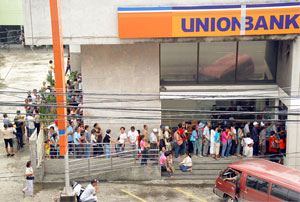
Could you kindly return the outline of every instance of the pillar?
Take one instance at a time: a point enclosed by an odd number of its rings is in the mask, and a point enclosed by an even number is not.
[[[287,134],[287,155],[284,164],[289,167],[295,168],[300,170],[300,117],[296,115],[289,115],[288,120],[286,124]],[[300,51],[300,38],[299,37],[293,42],[292,51],[292,61],[291,84],[291,94],[290,103],[287,110],[291,113],[298,113],[299,115],[300,109],[300,101],[299,97],[300,93],[300,84],[299,80],[300,76],[300,57],[299,59]]]
[[[71,71],[76,71],[81,73],[81,49],[80,45],[70,44],[70,57]]]

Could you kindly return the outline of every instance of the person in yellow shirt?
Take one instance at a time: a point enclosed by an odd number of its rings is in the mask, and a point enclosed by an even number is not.
[[[49,60],[48,69],[48,73],[51,78],[52,78],[52,71],[54,70],[53,61],[51,60]]]
[[[44,146],[46,157],[46,159],[50,159],[50,142],[51,141],[47,140],[44,142]]]

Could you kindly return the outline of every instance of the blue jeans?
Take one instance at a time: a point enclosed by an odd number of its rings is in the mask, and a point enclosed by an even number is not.
[[[28,127],[28,131],[26,132],[28,132],[27,136],[30,137],[34,132],[35,128],[33,129],[29,129]]]
[[[198,138],[199,149],[198,154],[200,156],[202,156],[202,146],[203,148],[202,135],[201,138]]]
[[[105,144],[105,158],[111,158],[111,151],[110,144]]]
[[[188,166],[181,165],[179,166],[183,173],[184,172],[188,172],[188,169],[192,167]]]
[[[123,148],[122,147],[123,144],[118,144],[116,148],[116,152],[121,154],[118,155],[121,157],[125,156],[124,152],[125,146],[125,144]]]
[[[180,147],[180,154],[183,155],[186,153],[186,141],[185,139]]]
[[[23,133],[17,133],[16,138],[17,136],[17,140],[20,146],[20,148],[23,148]]]
[[[225,156],[228,157],[229,156],[232,144],[232,139],[228,139],[227,145],[226,152]]]
[[[227,143],[222,143],[222,148],[221,155],[222,159],[224,157],[227,146]]]
[[[175,147],[175,158],[178,158],[179,157],[179,153],[180,147],[176,142],[174,143]]]
[[[148,151],[148,149],[144,149],[142,152],[142,156],[141,165],[147,165]]]
[[[84,154],[85,158],[89,158],[90,156],[91,148],[91,144],[85,144],[84,146],[84,150],[85,156]]]
[[[197,148],[197,141],[193,141],[195,142],[192,142],[193,148],[193,154],[196,154]]]

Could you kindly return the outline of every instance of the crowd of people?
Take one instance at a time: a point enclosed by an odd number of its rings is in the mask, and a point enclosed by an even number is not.
[[[0,130],[4,137],[5,147],[8,157],[15,156],[14,152],[19,151],[26,143],[29,143],[29,139],[35,130],[36,130],[38,136],[41,129],[47,129],[50,135],[45,142],[54,150],[59,151],[59,146],[58,141],[59,137],[57,133],[57,121],[55,121],[55,90],[54,83],[50,81],[48,86],[46,85],[46,81],[44,81],[41,90],[33,89],[32,91],[28,91],[24,101],[24,113],[17,109],[16,115],[12,120],[7,113],[3,113],[3,130]],[[68,119],[72,120],[76,120],[77,118],[82,116],[82,83],[81,74],[75,74],[67,81],[68,115]],[[54,71],[53,61],[50,59],[48,66],[48,73],[51,79],[55,79],[53,75]],[[43,120],[45,124],[52,121],[52,123],[47,127],[41,128],[41,123]],[[66,74],[70,69],[70,62],[68,58],[68,64]],[[42,116],[45,119],[41,120]]]
[[[285,128],[279,123],[265,122],[257,123],[259,122],[236,123],[234,122],[224,125],[208,122],[205,124],[200,121],[198,122],[186,122],[184,121],[174,130],[173,141],[175,153],[175,159],[187,152],[193,155],[204,156],[210,156],[216,159],[224,158],[228,158],[231,156],[242,156],[249,157],[261,155],[269,155],[272,161],[279,160],[280,154],[284,155],[286,148],[286,133]]]
[[[232,156],[245,157],[249,157],[261,155],[275,161],[281,161],[282,157],[285,153],[286,143],[286,132],[283,126],[279,123],[274,124],[270,122],[236,123],[233,122],[227,125],[221,125],[211,124],[210,122],[204,123],[200,121],[184,121],[175,128],[162,125],[159,129],[155,128],[149,132],[148,126],[144,125],[143,130],[138,130],[133,126],[126,132],[125,127],[121,127],[116,138],[112,138],[112,132],[109,128],[104,132],[96,122],[90,130],[90,125],[85,125],[79,120],[73,121],[69,119],[67,128],[69,148],[69,153],[75,157],[80,158],[103,155],[106,158],[111,158],[113,148],[120,157],[126,156],[124,151],[127,144],[130,150],[137,150],[141,157],[141,161],[142,165],[148,164],[146,156],[151,159],[151,150],[155,150],[164,151],[164,153],[174,153],[174,158],[179,158],[187,153],[192,156],[207,157],[212,157],[218,160],[221,158],[229,158]],[[58,137],[55,131],[55,126],[51,126],[49,132],[48,136],[52,141],[57,143],[56,148],[58,147]],[[47,153],[54,158],[58,152],[49,146],[47,146]]]
[[[119,157],[131,157],[141,159],[141,165],[147,165],[149,160],[157,161],[162,167],[162,169],[168,172],[171,178],[174,171],[172,157],[179,158],[184,156],[183,160],[180,164],[180,169],[184,172],[192,172],[192,157],[196,155],[200,157],[211,157],[217,160],[221,158],[229,158],[232,156],[245,157],[249,157],[261,155],[268,158],[273,161],[282,163],[282,158],[285,154],[286,142],[286,132],[284,126],[278,122],[275,123],[267,121],[263,122],[235,122],[228,120],[221,122],[183,121],[176,127],[165,126],[163,125],[150,131],[147,125],[144,125],[142,130],[138,130],[133,126],[126,132],[126,127],[121,127],[116,138],[115,137],[110,129],[102,130],[97,122],[93,126],[84,124],[82,107],[83,103],[82,86],[82,79],[80,74],[76,74],[74,77],[67,80],[67,106],[68,119],[67,123],[68,149],[70,156],[76,158],[85,158],[102,156],[105,158],[112,158],[113,154]],[[18,110],[13,120],[9,119],[8,114],[3,114],[3,120],[4,128],[1,132],[4,137],[5,147],[8,157],[14,157],[14,143],[17,150],[21,149],[26,142],[24,138],[25,133],[29,144],[29,138],[36,129],[38,135],[41,130],[47,130],[47,135],[44,144],[47,159],[61,158],[60,154],[58,128],[58,123],[53,115],[53,110],[55,105],[51,107],[51,98],[55,97],[55,88],[53,85],[47,86],[44,81],[41,90],[34,89],[28,92],[24,103],[25,113],[21,114],[21,110]],[[47,127],[41,127],[41,116],[46,117],[53,120]],[[49,61],[48,73],[51,78],[54,70],[52,61]],[[158,156],[157,151],[161,151]],[[115,135],[116,131],[112,131]]]

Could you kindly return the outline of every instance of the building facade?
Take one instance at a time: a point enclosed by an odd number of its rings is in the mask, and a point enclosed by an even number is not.
[[[286,165],[300,169],[300,136],[299,112],[300,40],[299,36],[300,30],[300,9],[298,1],[255,1],[250,3],[246,0],[201,1],[197,0],[148,1],[144,0],[114,1],[103,2],[96,0],[81,1],[77,0],[63,0],[61,3],[63,36],[64,44],[70,44],[72,66],[83,74],[84,116],[96,116],[91,122],[98,122],[103,129],[111,128],[116,137],[121,126],[128,128],[133,125],[140,129],[147,123],[152,129],[162,124],[174,126],[181,120],[211,120],[211,110],[229,111],[233,107],[253,112],[242,117],[238,114],[228,116],[227,119],[243,119],[248,120],[259,119],[286,120],[286,128],[288,132]],[[43,45],[52,44],[49,0],[23,0],[25,32],[25,41],[27,45]],[[271,112],[263,117],[256,112]],[[279,112],[289,112],[287,116]]]
[[[18,44],[22,42],[23,22],[23,15],[22,0],[4,0],[0,1],[0,45]]]

